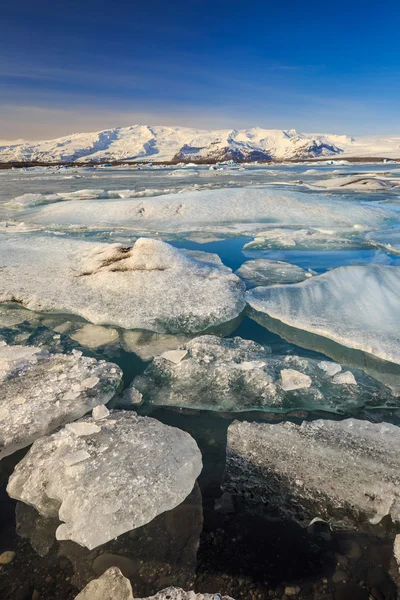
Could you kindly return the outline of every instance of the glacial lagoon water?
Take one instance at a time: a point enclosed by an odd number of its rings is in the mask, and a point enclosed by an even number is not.
[[[400,254],[384,244],[384,231],[400,226],[400,164],[353,164],[338,161],[334,164],[260,165],[233,165],[177,167],[51,168],[0,170],[0,237],[28,239],[34,247],[36,236],[71,238],[99,242],[132,244],[140,234],[170,242],[176,248],[217,254],[225,265],[235,271],[246,261],[260,258],[287,262],[311,271],[313,278],[334,268],[352,265],[379,265],[400,266]],[[172,584],[199,592],[217,592],[244,599],[286,598],[293,591],[300,600],[351,600],[359,598],[394,599],[399,582],[393,555],[393,544],[396,528],[386,519],[378,525],[361,524],[357,530],[312,531],[236,499],[234,509],[218,506],[224,469],[227,426],[235,419],[272,423],[287,420],[339,419],[350,416],[377,422],[400,424],[397,402],[382,408],[361,407],[348,412],[322,412],[304,408],[283,414],[261,411],[232,413],[142,404],[136,411],[187,431],[196,439],[203,456],[204,467],[193,492],[184,503],[147,524],[91,551],[70,542],[55,542],[55,523],[41,518],[34,510],[9,498],[5,491],[7,479],[24,450],[1,461],[0,551],[16,551],[14,560],[0,569],[0,598],[28,598],[36,591],[40,600],[71,600],[85,584],[115,563],[130,577],[135,597],[148,596]],[[287,228],[285,217],[272,224],[264,213],[259,215],[256,229],[249,221],[208,223],[160,232],[145,224],[112,226],[102,222],[101,214],[93,214],[93,226],[72,226],[56,223],[52,226],[41,224],[42,207],[76,201],[78,191],[82,206],[94,199],[110,204],[118,198],[147,200],[165,195],[183,200],[188,192],[195,191],[201,205],[203,190],[221,189],[229,200],[229,190],[238,188],[244,191],[254,189],[292,192],[342,206],[367,207],[372,221],[351,231],[351,243],[339,241],[349,235],[348,225],[326,225],[324,213],[317,240],[307,249],[307,236],[301,244],[263,243],[256,250],[243,247],[270,228]],[[55,352],[81,351],[85,355],[114,362],[122,368],[124,388],[145,370],[153,357],[196,336],[155,334],[147,331],[129,331],[106,325],[101,332],[85,329],[87,322],[74,315],[28,311],[16,303],[0,305],[0,337],[8,344],[37,345]],[[331,359],[365,372],[395,390],[400,384],[400,367],[275,320],[247,309],[232,322],[216,327],[211,333],[230,338],[237,336],[270,347],[273,355],[302,357],[322,361]],[[318,182],[355,174],[376,177],[392,184],[384,190],[318,187]],[[380,230],[379,246],[368,240],[367,232]],[[311,225],[305,220],[292,228],[306,231]]]

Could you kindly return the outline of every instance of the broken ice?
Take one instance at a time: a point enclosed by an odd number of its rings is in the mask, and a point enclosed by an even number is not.
[[[341,372],[341,365],[293,355],[282,356],[271,354],[271,350],[254,342],[238,338],[224,339],[214,336],[202,336],[193,339],[182,347],[178,361],[172,361],[165,357],[156,357],[143,373],[133,380],[131,390],[138,390],[146,403],[163,406],[175,406],[196,409],[238,412],[256,410],[275,412],[285,412],[298,409],[311,410],[324,410],[332,412],[345,413],[361,407],[394,406],[400,402],[390,390],[364,373],[357,370]],[[129,405],[129,398],[125,396],[124,406]]]
[[[27,454],[17,466],[10,478],[7,490],[10,496],[34,507],[44,518],[57,517],[62,521],[55,535],[58,540],[70,540],[92,549],[124,533],[147,523],[159,514],[175,507],[189,495],[202,468],[201,455],[196,443],[190,435],[176,428],[165,425],[155,419],[137,416],[134,412],[112,411],[109,416],[95,421],[90,416],[67,426],[56,433],[36,440]]]
[[[70,355],[60,354],[50,354],[45,350],[32,346],[14,346],[2,345],[0,349],[0,459],[30,444],[36,439],[53,431],[59,426],[79,418],[96,406],[107,403],[114,395],[120,383],[122,375],[121,370],[116,365],[81,356],[76,353]]]
[[[317,516],[346,528],[353,527],[366,520],[376,523],[389,514],[395,523],[400,522],[400,477],[399,473],[400,455],[400,428],[387,423],[378,424],[352,419],[341,421],[318,420],[297,425],[293,423],[266,424],[234,421],[228,428],[227,455],[224,489],[256,502],[262,502],[268,509],[299,520],[310,520]]]

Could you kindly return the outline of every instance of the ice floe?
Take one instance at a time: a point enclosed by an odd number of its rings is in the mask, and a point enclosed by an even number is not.
[[[400,335],[398,325],[400,318],[400,267],[377,265],[341,267],[297,284],[255,288],[247,292],[246,297],[250,306],[255,310],[294,328],[304,330],[332,340],[350,348],[361,350],[374,356],[395,363],[400,363]]]
[[[0,302],[17,301],[32,310],[74,313],[97,325],[109,325],[171,333],[203,331],[208,328],[234,319],[244,308],[244,284],[214,255],[196,253],[196,258],[161,241],[144,238],[138,239],[132,247],[118,244],[100,244],[64,238],[36,237],[33,245],[30,239],[0,236],[0,252],[2,256],[2,276],[0,282]]]
[[[127,227],[141,231],[194,231],[204,229],[211,231],[247,231],[251,222],[253,230],[258,227],[265,228],[266,223],[284,227],[351,227],[355,224],[372,227],[381,227],[393,216],[390,212],[376,206],[372,207],[335,198],[328,198],[321,194],[286,191],[265,187],[247,187],[183,192],[179,194],[169,194],[150,198],[115,200],[108,201],[100,200],[74,201],[64,202],[37,207],[24,216],[25,223],[46,226],[66,227],[75,226],[91,228],[118,227]]]
[[[313,250],[322,249],[326,250],[359,248],[365,246],[365,242],[361,237],[364,228],[361,226],[354,226],[351,228],[343,228],[342,230],[326,228],[322,229],[305,228],[301,229],[274,228],[257,232],[257,236],[251,241],[245,244],[242,250],[287,249],[306,249]]]
[[[44,349],[31,346],[17,346],[0,345],[0,459],[30,444],[40,437],[53,431],[59,426],[79,418],[96,406],[107,403],[114,395],[121,381],[122,373],[116,365],[81,356],[79,352],[74,352],[70,355],[60,354],[51,355]]]
[[[95,420],[90,416],[68,425],[54,434],[38,439],[18,465],[10,478],[7,490],[10,496],[35,507],[44,518],[57,517],[62,521],[56,532],[56,539],[61,540],[70,540],[92,549],[124,533],[147,523],[159,514],[175,507],[189,495],[202,468],[201,454],[193,438],[185,432],[147,417],[138,417],[134,412],[114,411],[107,417]]]
[[[173,357],[164,355],[155,358],[143,373],[133,380],[132,386],[142,394],[144,401],[155,405],[238,412],[256,410],[275,412],[285,412],[298,409],[311,410],[323,410],[341,413],[365,406],[372,407],[389,405],[395,406],[397,401],[389,389],[360,371],[346,371],[346,377],[337,378],[344,374],[340,365],[292,355],[283,356],[271,354],[271,350],[254,342],[238,338],[224,339],[214,336],[200,336],[185,344],[178,355],[176,350]],[[129,404],[129,398],[125,397],[125,405]]]
[[[313,275],[309,272],[296,265],[291,264],[287,262],[264,259],[255,259],[242,264],[235,274],[244,280],[247,288],[251,288],[257,286],[272,285],[280,283],[295,283],[303,281]]]
[[[347,189],[359,191],[387,191],[397,186],[389,180],[363,174],[357,174],[355,175],[349,175],[341,177],[333,177],[326,179],[316,181],[309,185],[309,187],[322,188],[328,190],[345,190]]]
[[[400,428],[387,423],[378,424],[352,419],[341,421],[319,420],[298,425],[288,422],[273,425],[235,421],[228,427],[227,458],[224,488],[232,493],[242,495],[249,500],[264,503],[268,509],[299,520],[309,520],[317,516],[346,528],[353,527],[366,520],[376,523],[389,514],[395,523],[400,521],[400,476],[399,472],[400,450]]]

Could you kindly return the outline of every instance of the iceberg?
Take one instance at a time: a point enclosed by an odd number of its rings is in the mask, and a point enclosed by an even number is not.
[[[287,262],[264,259],[256,259],[247,261],[234,273],[244,280],[247,288],[266,285],[272,285],[280,283],[295,283],[303,281],[313,275],[300,267]]]
[[[3,344],[0,348],[0,459],[31,444],[37,439],[54,431],[57,427],[80,418],[92,409],[109,401],[115,394],[122,378],[122,371],[115,365],[83,356],[76,351],[69,355],[63,354],[50,354],[41,348],[30,346],[10,346]]]
[[[400,522],[400,476],[399,472],[400,450],[400,428],[388,423],[379,424],[353,419],[341,421],[318,420],[297,425],[290,422],[275,424],[265,424],[235,421],[228,427],[227,460],[223,487],[227,491],[244,497],[247,501],[264,503],[267,509],[302,522],[311,520],[317,516],[345,528],[352,528],[367,520],[375,524],[388,514],[395,523]]]
[[[155,419],[137,416],[134,412],[112,411],[108,417],[96,420],[89,416],[68,425],[55,433],[36,440],[27,454],[16,467],[9,480],[7,491],[11,497],[33,506],[45,518],[58,517],[62,524],[56,529],[56,539],[61,540],[71,540],[82,546],[92,549],[126,532],[148,523],[158,515],[177,506],[189,495],[202,468],[201,455],[196,443],[190,435],[176,428],[165,425]]]
[[[400,318],[400,267],[384,265],[367,265],[365,266],[350,266],[337,268],[298,284],[254,288],[246,293],[246,298],[251,308],[289,326],[327,338],[349,348],[357,349],[384,360],[400,364],[400,335],[398,325]]]
[[[96,325],[110,325],[128,329],[145,329],[161,333],[186,333],[203,331],[211,327],[230,321],[240,314],[245,306],[244,285],[216,256],[197,252],[194,257],[163,242],[146,238],[139,238],[132,247],[119,244],[95,243],[72,239],[47,237],[36,237],[33,245],[30,238],[0,237],[0,252],[2,256],[2,276],[0,282],[0,302],[17,301],[28,309],[40,311],[72,313],[81,316]]]
[[[361,371],[355,370],[342,372],[342,367],[336,363],[291,355],[283,356],[271,354],[270,349],[239,337],[224,339],[214,336],[200,336],[183,345],[179,355],[175,352],[173,359],[167,353],[154,359],[143,373],[133,380],[131,389],[137,390],[143,397],[143,401],[155,405],[230,412],[254,411],[285,412],[296,410],[322,410],[339,413],[345,413],[361,407],[394,406],[400,402],[390,390]],[[129,397],[124,397],[124,406],[129,405]],[[132,406],[137,401],[133,397]]]

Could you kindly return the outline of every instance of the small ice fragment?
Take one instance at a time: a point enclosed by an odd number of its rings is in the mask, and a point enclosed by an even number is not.
[[[258,369],[264,367],[267,363],[264,361],[259,361],[255,360],[257,361],[248,361],[238,364],[237,367],[243,370],[248,371],[252,370],[253,369]]]
[[[357,385],[357,382],[354,376],[350,371],[346,371],[336,375],[333,377],[332,382],[335,384]]]
[[[86,388],[92,388],[96,386],[99,383],[100,379],[96,376],[91,376],[91,377],[84,379],[81,383],[82,386]]]
[[[139,405],[143,402],[143,397],[141,392],[135,388],[135,387],[131,386],[125,389],[121,397],[118,406],[122,406]]]
[[[100,420],[105,418],[109,416],[110,413],[106,406],[102,405],[101,405],[94,407],[94,408],[92,412],[92,416],[94,420]]]
[[[70,423],[65,426],[65,429],[73,434],[77,437],[89,435],[100,432],[102,429],[93,423],[86,422],[82,422]]]
[[[311,386],[312,382],[311,378],[307,375],[293,369],[284,369],[280,371],[281,379],[281,388],[285,391],[289,391],[299,389],[307,388]]]
[[[179,364],[184,357],[188,354],[188,350],[181,350],[177,349],[179,350],[171,350],[164,352],[160,357],[164,359],[175,364]]]
[[[61,459],[64,465],[68,467],[68,466],[72,466],[79,463],[84,461],[90,458],[90,454],[85,450],[78,450],[80,451],[73,452],[69,454]]]
[[[329,375],[333,377],[335,374],[339,373],[342,369],[342,368],[339,364],[329,361],[320,361],[317,366],[324,371]]]

